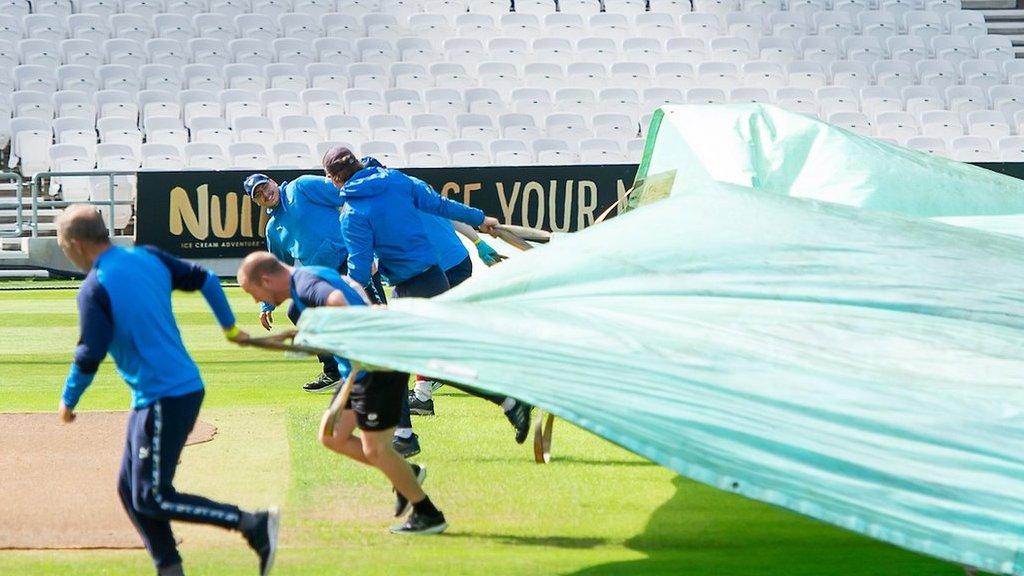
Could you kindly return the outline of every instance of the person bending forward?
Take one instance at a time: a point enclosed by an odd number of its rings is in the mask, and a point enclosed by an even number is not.
[[[396,494],[395,517],[401,517],[411,506],[412,512],[404,523],[391,528],[391,532],[399,534],[434,534],[443,532],[447,527],[446,519],[422,490],[421,485],[426,476],[426,467],[407,463],[393,447],[391,439],[400,420],[409,377],[406,372],[360,372],[356,377],[348,403],[340,416],[340,424],[329,427],[326,413],[320,429],[320,441],[325,447],[359,462],[379,469],[392,483]],[[237,273],[240,286],[255,299],[278,306],[290,298],[292,302],[291,307],[299,314],[308,307],[364,306],[368,304],[366,293],[357,283],[330,268],[315,266],[296,268],[283,264],[270,253],[254,252],[244,259]],[[346,359],[336,357],[343,379],[353,369]],[[360,438],[352,434],[357,425],[361,432]]]

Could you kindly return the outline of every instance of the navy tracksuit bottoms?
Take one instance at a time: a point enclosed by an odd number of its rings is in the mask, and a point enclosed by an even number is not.
[[[118,492],[126,512],[139,533],[157,568],[172,566],[181,562],[169,520],[209,524],[229,529],[237,529],[241,515],[238,507],[213,501],[202,497],[177,492],[172,484],[178,462],[186,440],[196,421],[205,392],[200,390],[180,396],[161,398],[150,406],[132,411],[128,421],[126,444],[118,484]]]

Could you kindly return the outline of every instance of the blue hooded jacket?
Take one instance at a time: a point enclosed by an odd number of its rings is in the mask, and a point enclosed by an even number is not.
[[[347,256],[347,252],[338,221],[339,211],[345,200],[339,195],[337,187],[323,176],[303,175],[293,181],[280,184],[280,203],[269,211],[270,216],[266,231],[267,250],[287,264],[314,265],[337,269]]]
[[[470,255],[456,233],[451,221],[429,213],[418,211],[419,215],[427,235],[437,254],[440,267],[446,271],[461,263]],[[386,168],[374,157],[365,157],[360,160],[367,168]],[[433,189],[424,180],[409,176],[415,185],[425,188],[428,192],[433,193]]]
[[[440,267],[445,271],[449,270],[462,262],[469,257],[469,253],[458,236],[451,221],[425,212],[418,212],[425,231],[436,253]],[[421,181],[424,186],[428,186],[425,182]]]
[[[484,215],[482,211],[442,197],[424,183],[395,170],[372,166],[359,171],[350,178],[341,189],[341,194],[346,201],[341,220],[342,232],[349,254],[349,276],[363,286],[369,282],[373,258],[376,253],[381,271],[393,285],[409,279],[440,263],[438,255],[418,213],[425,212],[449,220],[457,220],[477,227],[484,221]]]

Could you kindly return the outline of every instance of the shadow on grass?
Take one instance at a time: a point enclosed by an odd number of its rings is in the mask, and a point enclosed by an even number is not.
[[[578,538],[559,536],[540,537],[481,533],[447,533],[444,538],[466,538],[491,540],[497,543],[513,545],[549,547],[568,549],[590,549],[602,545],[609,544],[610,540],[599,538]]]
[[[553,456],[553,461],[576,464],[602,466],[625,467],[648,467],[657,466],[653,462],[642,460],[606,460],[587,458],[582,458],[571,456],[557,456]]]
[[[606,460],[587,458],[581,458],[570,456],[557,456],[552,458],[552,466],[560,463],[599,466],[622,467],[648,467],[657,465],[649,461],[637,460],[616,460],[612,459]],[[499,463],[506,464],[512,462],[519,462],[514,458],[506,455],[492,456],[466,455],[465,457],[455,458],[455,461],[463,462],[484,463]],[[532,454],[530,457],[532,462]]]
[[[613,576],[677,574],[719,576],[723,575],[848,576],[905,576],[909,574],[933,576],[964,576],[960,567],[884,544],[765,504],[759,504],[694,483],[678,476],[673,479],[674,494],[652,514],[643,532],[624,542],[627,548],[645,554],[645,558],[590,566],[566,576]]]

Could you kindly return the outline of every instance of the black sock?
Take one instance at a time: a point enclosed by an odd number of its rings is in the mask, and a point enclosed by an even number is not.
[[[429,497],[425,497],[422,501],[413,504],[414,513],[432,516],[440,515],[440,511],[434,506]]]
[[[179,562],[171,566],[164,567],[162,568],[158,568],[157,575],[160,576],[184,576],[183,568],[181,562]]]
[[[240,519],[237,527],[239,531],[244,532],[254,529],[258,522],[257,515],[246,511],[240,511]]]

